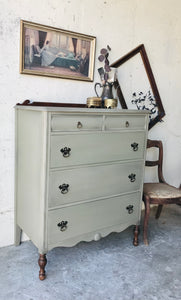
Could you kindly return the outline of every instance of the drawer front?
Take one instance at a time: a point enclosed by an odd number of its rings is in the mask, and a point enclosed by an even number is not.
[[[64,240],[68,239],[87,233],[95,231],[99,233],[99,230],[120,224],[127,224],[128,226],[137,223],[139,218],[140,210],[140,193],[135,193],[135,194],[118,197],[96,201],[91,202],[54,210],[48,212],[48,244],[54,244]]]
[[[105,162],[130,159],[141,159],[144,157],[145,141],[145,132],[139,131],[141,132],[105,132],[99,133],[83,134],[55,135],[51,136],[50,166],[53,168],[60,167],[85,164]],[[67,155],[66,149],[71,149]]]
[[[106,116],[105,121],[105,129],[107,130],[109,130],[129,129],[133,130],[138,129],[145,129],[146,119],[145,121],[146,116],[144,115],[132,115],[134,116],[127,115],[123,115],[121,116]]]
[[[54,207],[74,202],[94,199],[102,197],[109,197],[128,192],[135,191],[140,189],[140,185],[142,181],[142,162],[134,162],[134,163],[93,166],[74,169],[65,170],[61,171],[55,171],[50,173],[49,200],[49,207]]]
[[[102,123],[103,117],[101,116],[94,116],[94,117],[87,115],[78,115],[80,114],[73,115],[69,115],[53,114],[51,120],[51,130],[52,132],[61,131],[65,132],[70,131],[75,131],[94,130],[101,130],[102,128]]]

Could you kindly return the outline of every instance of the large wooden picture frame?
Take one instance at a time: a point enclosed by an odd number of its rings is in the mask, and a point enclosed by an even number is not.
[[[88,81],[93,81],[95,54],[95,48],[96,38],[93,36],[73,32],[48,26],[21,20],[20,58],[20,73],[26,74],[56,77]]]
[[[150,116],[149,129],[151,128],[164,117],[165,113],[152,70],[149,62],[147,54],[143,43],[130,52],[113,63],[112,62],[111,67],[117,68],[117,79],[114,86],[115,86],[120,103],[123,109],[128,109],[126,108],[135,109],[143,109],[150,110]]]

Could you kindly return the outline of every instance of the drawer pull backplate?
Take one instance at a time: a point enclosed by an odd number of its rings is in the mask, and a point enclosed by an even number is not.
[[[130,180],[130,182],[135,182],[136,178],[136,174],[131,173],[128,177]]]
[[[133,209],[134,206],[132,205],[127,206],[126,208],[128,212],[128,214],[132,214],[134,210]]]
[[[60,231],[65,231],[67,228],[68,221],[62,221],[56,225],[60,228]]]
[[[138,149],[138,143],[135,143],[135,142],[131,144],[131,146],[133,149],[133,151],[137,151]]]
[[[64,158],[65,157],[69,157],[70,155],[71,148],[65,147],[61,149],[60,152],[62,152]]]
[[[69,184],[65,184],[65,183],[61,185],[60,184],[59,189],[60,189],[62,194],[64,194],[68,193]]]

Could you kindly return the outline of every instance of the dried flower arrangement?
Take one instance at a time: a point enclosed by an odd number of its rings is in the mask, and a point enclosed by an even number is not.
[[[98,71],[100,75],[101,80],[103,84],[103,85],[107,83],[113,83],[115,79],[115,68],[111,68],[110,66],[108,56],[109,58],[109,53],[111,50],[110,46],[108,45],[107,44],[107,48],[103,48],[100,50],[100,54],[98,58],[98,59],[100,62],[104,62],[104,67],[99,68]]]
[[[98,71],[100,75],[101,80],[101,84],[96,82],[94,87],[97,97],[99,97],[97,90],[97,86],[100,86],[98,87],[103,88],[101,96],[102,102],[102,107],[104,107],[104,101],[107,99],[112,100],[111,105],[109,103],[109,108],[113,107],[113,102],[115,102],[114,104],[114,108],[117,104],[117,101],[113,96],[112,88],[115,81],[115,74],[116,68],[111,68],[109,64],[109,58],[108,60],[109,54],[109,53],[111,50],[110,46],[108,44],[107,48],[103,48],[100,50],[100,54],[98,58],[99,61],[104,63],[104,67],[99,68]]]
[[[148,110],[150,111],[150,115],[149,116],[150,120],[154,118],[158,115],[158,106],[155,100],[155,98],[153,94],[149,89],[146,93],[141,92],[141,91],[137,93],[135,91],[132,95],[132,98],[131,103],[136,105],[137,109],[140,110]]]
[[[109,53],[111,50],[110,46],[108,45],[107,44],[107,48],[102,48],[100,51],[100,57],[99,55],[98,59],[100,62],[104,62],[104,68],[99,68],[98,71],[101,77],[101,80],[104,80],[106,83],[109,77],[108,73],[112,70],[111,69],[109,65],[109,61],[108,59]]]

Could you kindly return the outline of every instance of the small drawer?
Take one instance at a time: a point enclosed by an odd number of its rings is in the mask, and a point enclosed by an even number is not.
[[[136,129],[145,129],[145,123],[146,125],[145,119],[145,115],[137,115],[129,116],[131,115],[126,115],[122,116],[120,115],[118,116],[106,116],[105,121],[105,128],[106,130],[110,130],[131,129],[131,130]]]
[[[135,191],[141,189],[141,184],[142,180],[143,172],[142,162],[138,161],[139,162],[135,162],[123,164],[116,164],[93,166],[71,169],[60,171],[56,171],[50,172],[49,193],[49,208],[60,206],[66,204],[94,199],[99,198],[110,197],[121,194]]]
[[[145,131],[135,132],[119,132],[121,131],[113,132],[105,131],[103,132],[76,134],[72,134],[52,135],[51,138],[50,164],[51,168],[65,167],[69,166],[86,164],[107,162],[120,160],[139,159],[144,159],[145,143]]]
[[[140,193],[134,193],[134,194],[105,199],[98,201],[94,201],[77,205],[75,205],[54,210],[48,212],[48,243],[49,245],[53,244],[88,233],[93,232],[99,232],[99,230],[121,224],[126,224],[127,226],[137,224],[140,214],[140,205],[141,197]]]
[[[52,132],[61,131],[65,132],[68,131],[75,131],[94,130],[101,130],[102,128],[102,120],[103,120],[102,116],[94,116],[77,114],[73,115],[67,114],[69,115],[53,114],[52,113],[51,122],[51,130]]]

